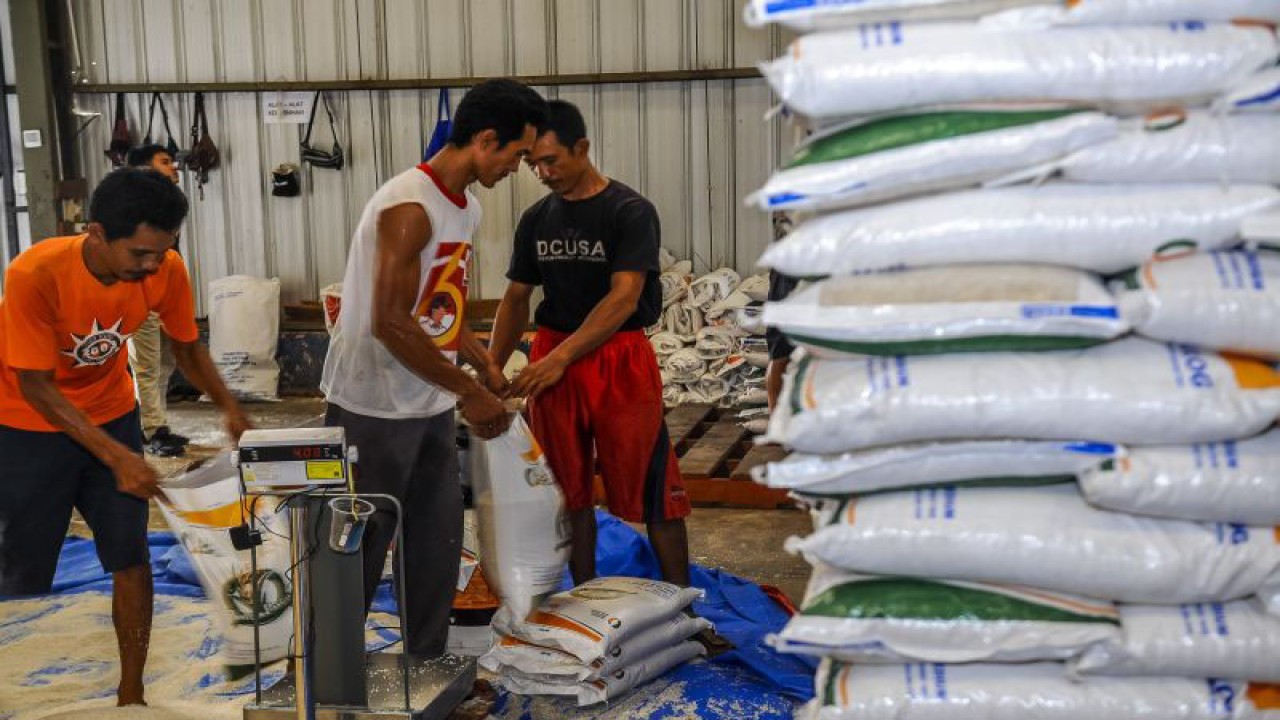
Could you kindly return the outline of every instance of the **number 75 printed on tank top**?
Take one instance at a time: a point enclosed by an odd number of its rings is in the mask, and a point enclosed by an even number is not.
[[[414,317],[442,351],[456,352],[460,344],[459,339],[467,297],[468,269],[472,247],[470,242],[440,242],[415,308]]]

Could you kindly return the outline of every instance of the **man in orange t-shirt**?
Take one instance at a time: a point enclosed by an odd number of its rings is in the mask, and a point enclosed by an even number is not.
[[[47,239],[18,256],[8,268],[0,305],[0,464],[0,596],[49,592],[73,507],[79,511],[92,530],[100,563],[113,577],[113,617],[123,669],[116,697],[120,705],[143,704],[143,674],[151,624],[153,590],[146,533],[149,499],[161,494],[156,473],[141,456],[141,427],[125,349],[126,340],[153,312],[159,315],[184,375],[213,399],[225,414],[227,430],[235,441],[250,424],[220,378],[197,333],[190,284],[184,264],[172,248],[189,206],[184,195],[167,177],[150,170],[124,169],[110,173],[96,188],[90,203],[91,222],[85,235]]]

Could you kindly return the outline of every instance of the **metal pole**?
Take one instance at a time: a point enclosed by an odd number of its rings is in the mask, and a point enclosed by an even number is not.
[[[308,638],[309,612],[309,575],[306,562],[307,550],[305,540],[308,516],[307,505],[304,498],[302,502],[293,503],[290,508],[291,530],[290,546],[294,580],[292,613],[294,628],[295,681],[295,703],[297,720],[314,720],[314,710],[311,700],[311,661]]]

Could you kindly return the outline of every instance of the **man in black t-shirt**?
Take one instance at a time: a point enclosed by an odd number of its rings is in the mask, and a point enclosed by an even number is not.
[[[531,423],[564,495],[574,534],[570,568],[576,584],[596,577],[593,480],[598,460],[611,512],[626,521],[645,524],[665,581],[689,586],[688,543],[684,519],[691,509],[665,424],[660,369],[643,329],[657,322],[662,308],[659,275],[660,228],[655,206],[632,189],[601,174],[591,163],[583,118],[577,108],[564,101],[550,101],[548,127],[539,137],[527,162],[552,193],[526,210],[517,228],[508,276],[510,283],[497,314],[490,353],[500,366],[506,363],[528,321],[531,294],[540,285],[545,294],[536,311],[537,334],[531,349],[531,364],[514,380],[507,395],[530,398]]]

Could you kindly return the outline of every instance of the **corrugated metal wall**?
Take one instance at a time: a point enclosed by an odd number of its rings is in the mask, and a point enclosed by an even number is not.
[[[384,79],[556,74],[745,67],[778,53],[783,40],[776,31],[747,29],[741,22],[741,0],[71,0],[89,83]],[[435,119],[436,91],[358,91],[331,94],[350,164],[342,171],[304,169],[302,198],[276,198],[269,195],[269,170],[280,162],[297,162],[302,125],[263,125],[257,93],[209,95],[210,131],[225,160],[200,199],[195,200],[183,243],[198,286],[231,273],[280,276],[286,301],[317,297],[319,287],[341,279],[350,233],[366,200],[383,180],[416,162]],[[742,205],[741,196],[762,184],[792,135],[763,117],[772,99],[763,79],[540,88],[546,95],[575,101],[587,115],[596,163],[608,174],[632,185],[656,202],[663,222],[664,245],[702,270],[726,264],[748,272],[770,235],[766,217]],[[520,212],[544,192],[529,172],[490,191],[479,190],[486,217],[477,239],[479,297],[500,297],[511,234]],[[80,151],[91,183],[109,169],[103,153],[108,139],[111,97],[78,94],[79,105],[103,112],[103,120],[81,136]],[[166,96],[184,147],[188,145],[191,96]],[[130,96],[129,114],[138,136],[145,124],[146,97]]]

